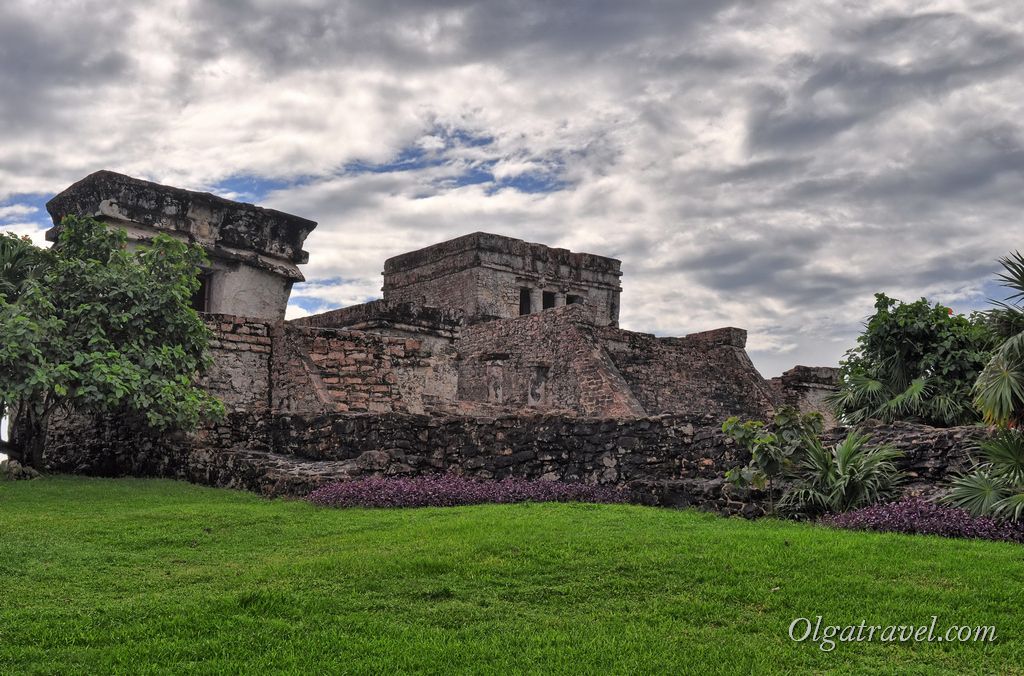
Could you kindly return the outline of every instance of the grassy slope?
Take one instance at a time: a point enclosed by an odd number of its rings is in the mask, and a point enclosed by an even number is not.
[[[748,522],[695,513],[632,506],[526,505],[410,510],[330,510],[168,481],[55,478],[0,486],[0,672],[219,671],[397,671],[728,672],[802,671],[1007,672],[1024,665],[1024,548],[1017,545],[842,532],[772,521]],[[1001,637],[995,644],[840,644],[832,653],[789,641],[785,631],[794,617],[820,615],[835,623],[926,623],[936,613],[940,625],[995,624]]]

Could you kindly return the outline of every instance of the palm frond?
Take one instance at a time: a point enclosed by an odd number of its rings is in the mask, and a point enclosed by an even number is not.
[[[978,451],[985,461],[991,465],[993,473],[1003,477],[1011,484],[1024,484],[1024,432],[1004,429],[999,431],[992,437],[978,442]]]
[[[1024,514],[1024,492],[1020,492],[1011,495],[999,501],[995,506],[994,511],[996,515],[1005,517],[1010,520],[1019,521]]]
[[[1024,406],[1024,332],[1006,340],[994,354],[980,375],[974,387],[976,404],[983,414],[985,420],[991,424],[1001,424],[1012,419],[1016,411]]]
[[[874,503],[892,496],[902,477],[895,463],[902,454],[892,446],[869,447],[870,437],[854,431],[834,447],[828,450],[819,443],[808,447],[796,471],[796,485],[783,496],[780,506],[784,511],[805,516],[823,512],[839,512]]]
[[[986,322],[991,330],[997,335],[1005,339],[1024,331],[1024,311],[1016,305],[1011,305],[1002,301],[992,301],[995,307],[985,313]]]
[[[941,498],[941,502],[964,509],[976,516],[990,515],[994,513],[995,507],[1001,501],[1010,496],[1009,486],[1005,478],[994,473],[991,468],[982,466],[969,473],[956,476],[952,479],[950,492]]]
[[[829,510],[830,496],[810,486],[803,486],[787,491],[779,501],[777,507],[779,512],[788,516],[803,517],[811,517]]]
[[[998,260],[1004,269],[1003,273],[997,275],[997,279],[1001,281],[1004,286],[1016,292],[1007,298],[1007,302],[1016,299],[1024,299],[1024,257],[1019,250]]]
[[[977,419],[973,409],[968,407],[960,398],[952,396],[948,393],[943,392],[932,397],[929,402],[932,417],[942,421],[946,425],[953,426],[967,424]]]
[[[912,380],[906,389],[885,403],[887,409],[891,411],[893,419],[905,419],[909,417],[924,417],[925,401],[930,394],[933,388],[929,379],[925,377],[919,377]]]

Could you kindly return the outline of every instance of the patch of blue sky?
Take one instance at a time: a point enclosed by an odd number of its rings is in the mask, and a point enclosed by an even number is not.
[[[440,146],[432,148],[417,144],[405,147],[390,161],[379,163],[371,163],[358,160],[344,164],[342,174],[389,173],[419,170],[443,166],[451,162],[451,158],[446,155],[449,151],[459,148],[484,147],[495,142],[492,136],[461,129],[454,129],[435,126],[426,134],[440,142]]]
[[[0,201],[0,230],[13,231],[20,235],[29,235],[37,245],[44,245],[43,232],[53,225],[45,206],[46,202],[54,196],[43,193],[21,193],[12,195]]]
[[[313,279],[304,282],[297,283],[292,287],[291,298],[293,303],[307,310],[318,308],[329,302],[323,297],[330,295],[329,289],[336,289],[340,287],[348,287],[354,290],[362,285],[364,280],[353,278],[332,277]],[[378,299],[380,294],[365,294],[355,301],[360,303]]]
[[[997,280],[993,280],[985,283],[983,287],[982,293],[978,298],[982,301],[985,306],[991,305],[991,301],[1003,301],[1016,293],[1015,291],[1000,284]],[[1000,268],[1000,273],[1003,271]]]
[[[492,170],[494,162],[489,161],[473,165],[460,174],[437,181],[440,185],[454,188],[489,183],[493,183],[495,180]]]
[[[230,195],[236,201],[250,202],[257,203],[264,200],[269,193],[297,186],[311,180],[311,176],[290,180],[270,179],[252,175],[238,175],[219,181],[211,187],[211,192],[220,196]]]
[[[449,166],[461,166],[462,170],[452,175],[437,179],[435,187],[451,189],[474,185],[485,185],[487,195],[509,188],[525,193],[540,193],[553,192],[565,189],[569,184],[561,177],[563,166],[560,161],[543,170],[526,172],[497,179],[494,173],[494,166],[500,161],[498,157],[467,162],[463,157],[453,156],[453,151],[465,148],[484,148],[494,143],[494,136],[457,128],[447,128],[438,126],[431,129],[428,135],[440,142],[434,148],[426,144],[416,144],[405,147],[391,160],[379,163],[356,161],[346,163],[341,170],[342,175],[406,172]]]
[[[389,173],[420,170],[445,164],[445,160],[438,158],[435,154],[417,146],[411,146],[402,150],[394,159],[387,162],[374,164],[360,161],[349,162],[345,164],[342,171],[342,175],[356,175],[370,173]]]
[[[490,193],[506,188],[510,188],[523,193],[550,193],[566,189],[570,185],[556,172],[543,171],[539,172],[526,172],[514,175],[495,182],[495,186],[490,189]]]
[[[308,312],[316,312],[326,304],[324,300],[309,296],[300,296],[292,295],[289,300],[289,304],[299,307]]]
[[[44,193],[21,193],[11,195],[6,198],[0,200],[0,208],[24,206],[34,208],[33,212],[26,215],[31,218],[48,219],[45,204],[55,195]]]

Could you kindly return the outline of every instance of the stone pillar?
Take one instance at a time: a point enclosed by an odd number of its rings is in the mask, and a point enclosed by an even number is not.
[[[562,292],[555,292],[555,307],[561,307],[566,305],[566,294]]]
[[[530,310],[531,314],[541,312],[543,308],[543,290],[538,288],[530,288]]]

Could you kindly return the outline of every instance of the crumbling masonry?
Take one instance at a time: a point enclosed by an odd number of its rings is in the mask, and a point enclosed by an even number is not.
[[[45,453],[50,469],[87,473],[160,475],[276,493],[299,493],[325,481],[369,473],[402,474],[449,471],[491,479],[510,475],[618,484],[653,503],[700,504],[726,511],[750,511],[758,508],[722,489],[721,473],[744,459],[721,435],[720,422],[731,414],[764,419],[781,403],[821,411],[824,396],[835,388],[835,369],[798,367],[771,381],[762,378],[745,353],[746,331],[728,327],[669,339],[618,328],[621,261],[485,233],[474,233],[386,260],[382,299],[291,321],[283,319],[291,284],[303,278],[297,267],[308,259],[301,246],[316,224],[304,218],[100,171],[71,186],[46,205],[56,225],[47,235],[54,240],[62,216],[87,215],[126,229],[132,242],[144,242],[160,231],[203,245],[212,259],[195,302],[214,334],[212,367],[203,384],[224,401],[230,412],[227,419],[187,435],[155,435],[105,419],[67,418],[53,428]],[[946,465],[925,456],[921,470],[936,472]]]

